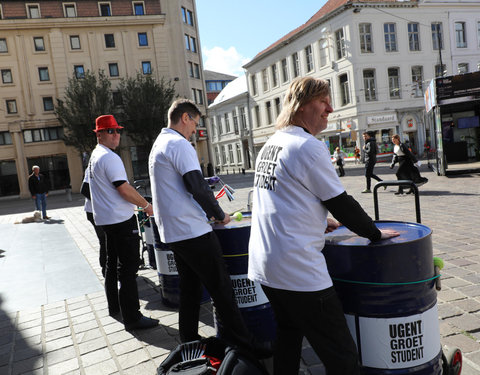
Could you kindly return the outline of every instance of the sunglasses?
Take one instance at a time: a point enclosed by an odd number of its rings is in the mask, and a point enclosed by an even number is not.
[[[193,117],[189,114],[188,113],[188,117],[194,122],[196,127],[198,127],[199,123],[200,122],[196,122]]]
[[[112,134],[116,133],[120,135],[121,134],[123,129],[117,128],[110,128],[108,129],[102,130],[100,131],[105,132],[109,134]]]

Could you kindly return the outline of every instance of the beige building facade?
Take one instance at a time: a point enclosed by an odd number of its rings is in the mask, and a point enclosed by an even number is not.
[[[110,79],[114,93],[121,79],[141,73],[154,75],[156,79],[164,78],[173,80],[178,96],[193,99],[205,115],[206,109],[205,89],[198,33],[195,0],[134,0],[97,1],[75,1],[0,1],[0,197],[16,195],[23,197],[29,196],[27,179],[33,165],[39,165],[49,178],[52,190],[59,190],[71,185],[73,192],[79,191],[83,175],[84,160],[75,148],[65,145],[62,139],[63,131],[54,113],[54,108],[57,98],[62,99],[69,77],[75,74],[79,78],[88,70],[98,72],[101,68]],[[141,176],[141,171],[146,171],[146,149],[142,152],[123,136],[121,152],[130,181]],[[209,162],[205,128],[201,126],[193,143],[198,151],[200,161]],[[202,118],[201,125],[206,125]]]

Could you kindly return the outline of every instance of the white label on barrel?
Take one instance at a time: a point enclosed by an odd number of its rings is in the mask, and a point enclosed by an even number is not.
[[[253,281],[249,280],[246,274],[242,274],[240,275],[230,275],[232,285],[238,306],[241,308],[263,305],[269,302],[260,285]]]
[[[436,357],[441,350],[437,305],[423,313],[410,316],[384,319],[376,318],[359,317],[359,331],[360,337],[356,337],[353,327],[349,325],[352,335],[361,346],[362,366],[385,369],[394,369],[414,367],[428,362]],[[347,321],[351,321],[351,315],[347,315]]]
[[[144,226],[145,234],[145,243],[153,245],[154,243],[154,233],[153,228],[150,223],[150,226]]]
[[[155,249],[157,265],[159,274],[166,275],[176,275],[178,274],[176,265],[173,252],[167,250],[167,251]]]

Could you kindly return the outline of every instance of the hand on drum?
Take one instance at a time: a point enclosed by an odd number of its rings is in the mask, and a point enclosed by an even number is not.
[[[382,240],[387,239],[394,237],[396,237],[400,235],[400,233],[394,230],[386,229],[382,229],[381,232],[381,238]]]
[[[327,226],[325,230],[325,233],[329,233],[334,231],[335,230],[340,226],[341,226],[341,223],[333,219],[329,218],[327,218]]]

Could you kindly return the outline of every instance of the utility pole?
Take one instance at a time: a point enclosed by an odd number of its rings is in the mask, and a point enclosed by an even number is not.
[[[436,22],[437,40],[439,55],[439,60],[440,64],[441,76],[442,78],[444,75],[444,71],[443,66],[441,49],[442,49],[440,34],[440,22],[438,22],[437,24]]]

